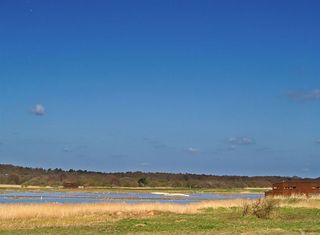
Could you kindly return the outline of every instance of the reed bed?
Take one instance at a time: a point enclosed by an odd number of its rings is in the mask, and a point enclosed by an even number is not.
[[[275,196],[274,198],[280,201],[280,206],[283,207],[306,208],[316,208],[320,209],[320,195],[307,196],[303,195],[293,195],[289,197],[279,196]]]
[[[206,208],[233,207],[243,206],[244,200],[238,199],[232,200],[220,200],[186,204],[184,205],[180,204],[158,203],[139,203],[135,204],[123,203],[107,203],[85,204],[56,204],[52,203],[48,204],[8,204],[0,205],[0,219],[3,220],[8,219],[31,218],[62,218],[82,215],[103,214],[123,215],[124,214],[150,214],[150,212],[168,212],[181,214],[196,213],[200,211],[200,209]]]
[[[0,205],[0,229],[32,229],[38,227],[57,227],[79,226],[85,224],[89,226],[92,225],[111,223],[119,220],[129,218],[147,218],[161,213],[192,214],[201,212],[203,208],[236,207],[240,206],[245,202],[242,200],[223,200],[219,201],[212,201],[188,204],[188,205],[160,203],[139,203],[135,204],[121,203],[108,203],[86,204],[9,204]]]
[[[26,218],[64,218],[68,217],[86,215],[107,214],[115,216],[121,216],[127,214],[137,214],[144,215],[153,214],[150,212],[167,212],[181,214],[199,213],[201,209],[208,208],[221,208],[240,207],[253,200],[237,199],[231,199],[229,200],[221,200],[205,201],[197,203],[183,204],[157,203],[137,203],[133,204],[127,203],[106,203],[84,204],[59,204],[55,203],[37,204],[0,204],[0,220]],[[281,207],[295,207],[316,208],[320,208],[320,197],[291,196],[293,197],[273,197],[279,200]]]
[[[206,208],[221,208],[242,207],[247,203],[253,202],[255,200],[232,199],[230,200],[218,200],[187,204],[151,203],[138,203],[134,204],[124,203],[107,203],[85,204],[58,204],[54,203],[46,204],[0,204],[0,233],[3,229],[7,230],[24,229],[31,229],[43,227],[50,227],[87,226],[93,226],[100,225],[105,226],[109,224],[111,225],[120,220],[130,218],[146,218],[163,213],[188,214],[194,214],[201,213]],[[295,198],[278,198],[281,207],[295,207],[320,208],[320,200],[316,198],[295,197]]]
[[[21,185],[16,185],[4,184],[0,184],[0,188],[21,188]]]
[[[293,199],[310,200],[320,200],[320,194],[310,195],[310,196],[298,194],[294,194],[290,196],[274,196],[273,198],[282,200]]]

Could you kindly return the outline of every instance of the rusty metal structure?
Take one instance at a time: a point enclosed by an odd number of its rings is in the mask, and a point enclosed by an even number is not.
[[[320,195],[320,182],[314,182],[294,181],[290,181],[286,182],[282,182],[274,183],[272,187],[272,190],[270,191],[265,192],[265,196],[281,196],[302,195],[310,196],[315,195]]]

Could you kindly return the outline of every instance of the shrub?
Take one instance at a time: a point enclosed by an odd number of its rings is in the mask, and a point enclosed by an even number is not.
[[[138,181],[138,185],[141,187],[143,187],[147,185],[147,179],[145,178],[140,178]]]
[[[242,215],[245,216],[249,216],[251,213],[251,205],[247,203],[246,202],[243,206],[242,211]]]
[[[279,205],[279,201],[275,199],[268,198],[266,199],[261,199],[257,200],[250,204],[247,203],[243,205],[243,209],[242,213],[244,217],[245,216],[252,215],[257,217],[258,218],[263,218],[261,219],[269,218],[272,213],[277,209]]]

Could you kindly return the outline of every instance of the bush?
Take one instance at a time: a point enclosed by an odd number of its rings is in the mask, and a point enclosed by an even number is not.
[[[145,178],[140,178],[138,181],[138,183],[139,187],[143,187],[147,185],[147,179]]]
[[[261,219],[269,218],[272,213],[277,209],[279,205],[279,201],[275,199],[267,198],[269,199],[261,199],[257,200],[250,204],[246,203],[243,207],[243,213],[242,211],[243,216],[245,216],[252,215],[257,217],[258,218],[263,218]]]

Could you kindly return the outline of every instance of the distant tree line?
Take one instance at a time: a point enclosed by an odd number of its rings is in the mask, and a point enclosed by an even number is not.
[[[224,176],[197,174],[187,174],[162,173],[158,172],[154,173],[134,172],[105,173],[82,170],[76,170],[72,169],[68,170],[63,170],[59,168],[51,169],[21,167],[12,165],[0,164],[0,184],[12,184],[30,186],[28,185],[47,186],[62,186],[69,183],[84,186],[96,186],[119,187],[167,187],[202,188],[232,188],[255,187],[270,187],[273,182],[299,180],[310,180],[310,179],[295,177],[267,176],[254,176],[250,177],[246,176]],[[320,178],[314,180],[320,181]]]

